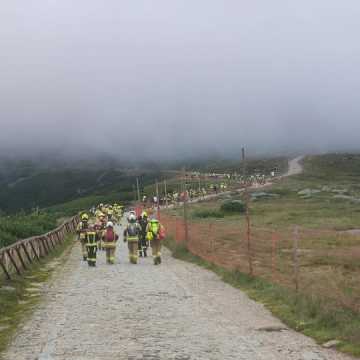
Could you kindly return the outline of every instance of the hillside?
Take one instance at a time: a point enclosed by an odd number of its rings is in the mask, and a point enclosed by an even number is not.
[[[7,161],[0,164],[0,212],[11,213],[15,212],[21,209],[27,210],[38,207],[43,208],[93,195],[103,196],[110,193],[118,193],[120,197],[131,198],[136,177],[139,177],[143,186],[153,182],[160,176],[158,170],[154,170],[140,171],[133,168],[122,168],[114,166],[110,167],[109,164],[98,166],[87,166],[79,167],[74,164],[70,166],[61,164],[53,165],[44,165],[29,161]]]

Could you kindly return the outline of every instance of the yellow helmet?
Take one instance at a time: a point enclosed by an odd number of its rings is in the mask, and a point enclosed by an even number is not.
[[[146,211],[143,211],[141,215],[143,217],[148,217],[148,215]]]
[[[89,216],[85,213],[81,215],[81,220],[84,221],[88,221],[89,220]]]

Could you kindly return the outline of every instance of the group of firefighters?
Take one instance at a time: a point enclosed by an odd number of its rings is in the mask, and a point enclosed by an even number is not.
[[[115,224],[121,225],[121,220],[124,214],[124,207],[118,204],[110,205],[106,205],[100,204],[99,206],[90,210],[95,221],[90,221],[90,216],[86,213],[82,213],[80,222],[77,227],[78,238],[81,244],[83,260],[87,262],[89,266],[96,266],[97,255],[99,251],[105,251],[106,255],[106,262],[109,264],[114,264],[117,243],[119,236],[115,230]],[[165,229],[155,217],[149,219],[147,211],[143,211],[141,215],[137,217],[135,211],[130,211],[127,216],[127,223],[123,231],[124,241],[128,243],[129,257],[130,264],[138,264],[138,257],[147,257],[148,253],[148,248],[151,246],[155,266],[161,264],[161,243],[165,236]]]

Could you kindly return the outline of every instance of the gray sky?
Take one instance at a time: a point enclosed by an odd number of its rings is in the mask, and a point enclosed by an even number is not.
[[[167,157],[214,152],[231,154],[245,144],[254,152],[268,152],[305,149],[318,150],[357,148],[360,129],[360,2],[356,0],[304,0],[300,1],[278,0],[193,0],[142,0],[77,0],[5,1],[0,7],[0,75],[0,149],[15,148],[18,152],[41,151],[59,151],[65,154],[104,152],[124,156],[130,154],[149,157]]]

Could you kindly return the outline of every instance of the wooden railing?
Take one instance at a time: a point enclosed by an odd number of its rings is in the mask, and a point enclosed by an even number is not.
[[[20,240],[9,246],[0,249],[0,266],[7,279],[11,280],[12,275],[15,274],[22,275],[34,261],[40,261],[41,258],[45,257],[55,249],[59,244],[63,243],[67,235],[74,232],[79,221],[79,217],[75,216],[61,225],[57,228],[41,236],[36,236],[26,239]]]

